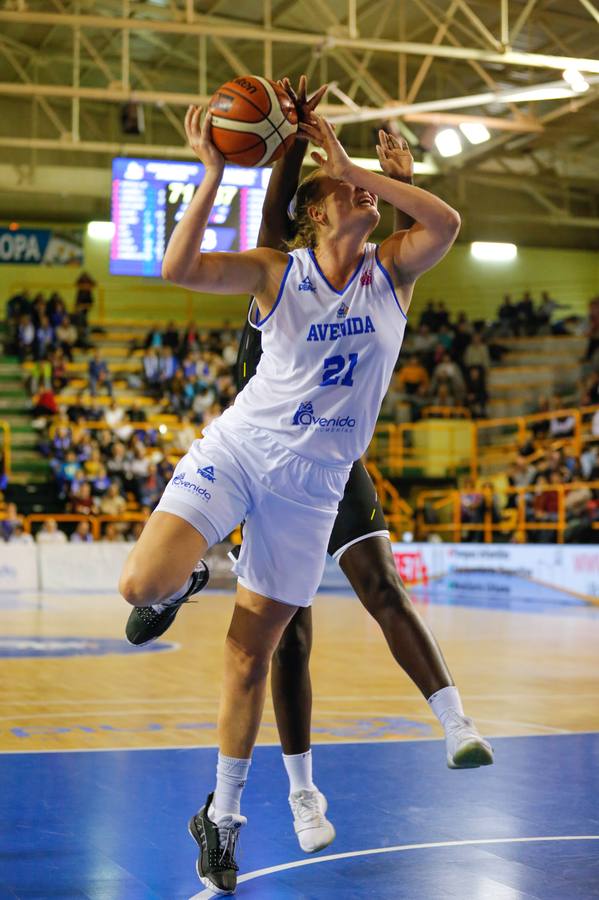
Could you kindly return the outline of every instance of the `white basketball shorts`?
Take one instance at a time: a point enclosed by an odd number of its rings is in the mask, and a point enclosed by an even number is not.
[[[274,441],[271,433],[225,415],[209,425],[202,439],[194,442],[189,451],[179,462],[156,509],[179,516],[199,531],[212,546],[227,537],[241,521],[245,521],[242,550],[233,570],[242,585],[255,592],[287,604],[309,607],[322,578],[329,539],[351,467],[326,466],[298,455]]]

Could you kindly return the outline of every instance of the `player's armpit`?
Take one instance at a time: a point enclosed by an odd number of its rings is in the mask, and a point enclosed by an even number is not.
[[[454,221],[449,219],[446,227],[430,228],[417,223],[407,230],[395,233],[382,243],[379,252],[381,261],[390,271],[395,284],[399,286],[413,283],[419,276],[433,267],[444,257],[453,244],[459,231],[460,224],[458,218]]]

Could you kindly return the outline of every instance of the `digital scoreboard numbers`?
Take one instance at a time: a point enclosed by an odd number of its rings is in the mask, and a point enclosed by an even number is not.
[[[138,159],[116,158],[113,162],[112,201],[112,220],[116,228],[111,246],[110,269],[111,274],[160,277],[162,259],[171,234],[188,207],[204,175],[204,167],[198,163]],[[241,251],[256,247],[266,189],[271,169],[249,169],[227,166],[225,170],[200,248],[206,251]]]

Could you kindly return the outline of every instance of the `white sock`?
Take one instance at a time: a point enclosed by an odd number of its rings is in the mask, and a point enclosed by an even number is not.
[[[311,749],[306,752],[294,755],[287,755],[283,754],[283,761],[289,778],[290,786],[290,794],[303,790],[308,790],[312,791],[316,789],[312,779],[312,752]]]
[[[185,581],[184,585],[169,598],[157,604],[153,604],[154,609],[159,612],[168,607],[172,602],[181,599],[187,591],[191,585],[192,577],[191,576]]]
[[[208,811],[208,815],[211,820],[216,822],[224,816],[230,814],[239,815],[241,796],[247,780],[251,759],[240,759],[224,756],[219,752],[217,765],[216,786],[212,803]]]
[[[433,712],[438,719],[441,725],[445,728],[444,720],[449,712],[452,711],[463,717],[464,713],[458,689],[454,686],[448,686],[436,692],[428,698],[428,702]]]

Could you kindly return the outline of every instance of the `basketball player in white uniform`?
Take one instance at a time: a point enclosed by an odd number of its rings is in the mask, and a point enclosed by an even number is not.
[[[416,278],[443,257],[455,239],[460,221],[457,212],[430,193],[352,165],[327,121],[316,117],[304,129],[328,154],[313,153],[320,170],[303,187],[304,201],[314,228],[314,246],[285,253],[264,248],[237,254],[197,252],[223,173],[224,160],[210,140],[210,113],[200,128],[200,108],[189,108],[185,125],[192,146],[206,168],[204,180],[173,234],[163,262],[163,277],[194,290],[256,296],[263,353],[255,376],[221,417],[211,424],[178,465],[162,499],[126,563],[119,585],[124,598],[134,606],[150,606],[181,597],[190,588],[192,568],[210,546],[223,539],[243,519],[246,523],[243,547],[236,568],[238,583],[236,603],[225,647],[225,670],[219,717],[219,757],[216,788],[189,826],[201,849],[197,870],[203,882],[217,893],[233,893],[236,883],[235,843],[245,819],[240,814],[240,802],[262,713],[270,658],[297,607],[309,605],[322,577],[327,544],[352,463],[362,455],[369,444],[403,338],[407,312]],[[416,220],[411,230],[394,234],[378,248],[367,240],[378,221],[377,194]]]

